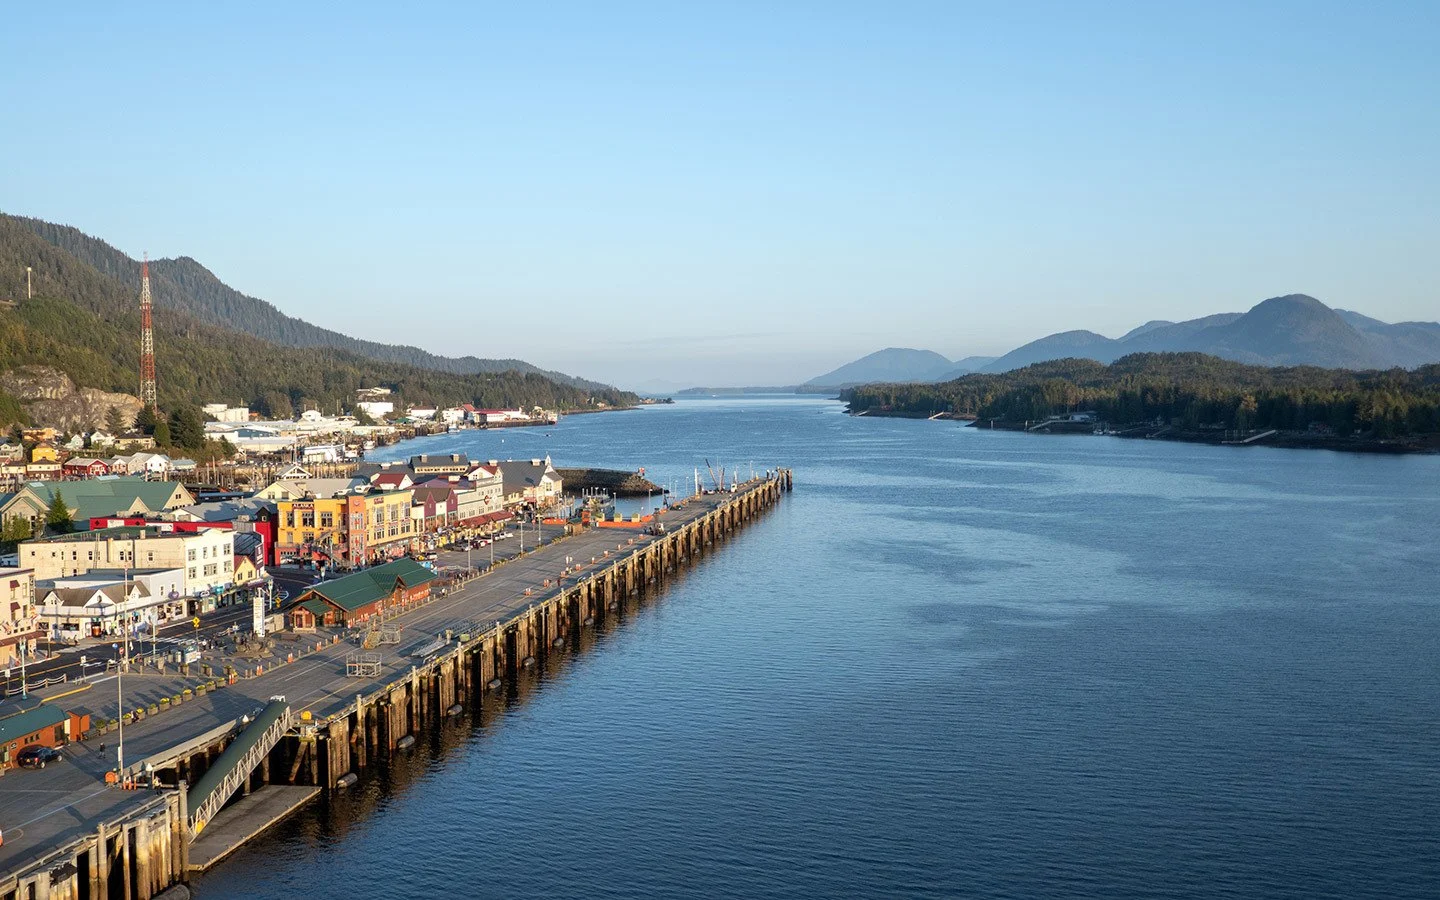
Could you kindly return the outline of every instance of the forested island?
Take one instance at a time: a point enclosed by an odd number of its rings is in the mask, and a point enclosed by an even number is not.
[[[1052,417],[1091,411],[1100,428],[1130,435],[1219,442],[1274,429],[1280,432],[1276,442],[1307,446],[1325,446],[1340,449],[1373,449],[1382,441],[1390,449],[1410,450],[1433,449],[1440,445],[1440,365],[1432,364],[1412,370],[1356,371],[1310,367],[1267,367],[1246,365],[1199,353],[1141,353],[1125,356],[1109,365],[1076,358],[1040,363],[1001,374],[974,374],[938,384],[874,384],[847,389],[841,396],[852,414],[973,419],[995,427],[1026,428]]]

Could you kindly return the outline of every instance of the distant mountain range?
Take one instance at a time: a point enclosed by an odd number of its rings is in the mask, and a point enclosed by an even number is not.
[[[474,356],[442,357],[410,345],[394,345],[358,339],[285,314],[269,303],[232,289],[195,259],[184,256],[150,261],[152,291],[156,307],[183,311],[198,321],[239,331],[284,347],[324,347],[348,351],[372,360],[410,365],[424,369],[455,374],[497,373],[507,371],[538,374],[562,384],[594,391],[609,389],[608,385],[537,367],[520,359],[482,359]],[[6,217],[27,228],[46,241],[124,285],[139,284],[141,264],[114,247],[75,228],[26,217]]]
[[[809,381],[801,387],[820,388],[841,388],[876,382],[933,382],[946,381],[981,369],[994,361],[993,357],[970,357],[953,361],[933,351],[904,348],[887,348],[868,355]]]
[[[973,371],[1001,373],[1039,362],[1068,358],[1088,358],[1107,364],[1134,352],[1198,352],[1253,365],[1274,366],[1304,365],[1359,370],[1415,367],[1440,361],[1440,322],[1387,323],[1347,310],[1334,309],[1307,295],[1293,294],[1264,300],[1245,313],[1222,313],[1182,322],[1150,321],[1115,339],[1085,330],[1061,332],[1032,341],[998,358],[973,357],[951,363],[941,355],[925,350],[884,349],[812,380],[809,385],[839,388],[874,382],[945,382]]]

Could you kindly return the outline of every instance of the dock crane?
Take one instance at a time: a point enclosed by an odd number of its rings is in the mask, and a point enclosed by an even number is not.
[[[722,469],[721,473],[718,477],[715,469],[711,464],[708,458],[706,458],[706,464],[713,484],[718,492],[723,492],[724,488],[724,475]]]

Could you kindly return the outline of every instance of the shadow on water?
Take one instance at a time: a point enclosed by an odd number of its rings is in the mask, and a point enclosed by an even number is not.
[[[579,658],[603,650],[616,636],[657,610],[669,593],[711,563],[722,541],[688,563],[666,573],[661,585],[646,585],[643,591],[612,603],[602,620],[574,626],[561,647],[552,646],[530,667],[522,666],[496,690],[485,690],[457,715],[440,717],[409,750],[396,750],[392,757],[367,768],[350,789],[324,794],[238,851],[203,876],[197,876],[191,885],[197,897],[243,895],[245,872],[299,848],[320,851],[334,847],[390,809],[404,794],[438,775],[478,747],[495,740],[508,723],[520,720],[526,705],[567,674]]]

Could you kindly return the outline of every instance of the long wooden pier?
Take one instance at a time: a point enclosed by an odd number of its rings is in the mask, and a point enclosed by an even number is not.
[[[223,827],[239,837],[226,842],[225,855],[259,832],[225,820],[230,809],[197,824],[186,795],[244,729],[260,697],[289,695],[291,728],[239,779],[230,804],[244,812],[234,800],[278,784],[308,786],[328,792],[344,789],[368,771],[388,764],[423,735],[499,692],[551,655],[580,648],[593,630],[622,615],[623,605],[659,591],[670,577],[704,557],[775,504],[794,486],[790,470],[780,469],[726,492],[695,497],[660,518],[664,531],[641,534],[621,529],[592,529],[550,544],[400,618],[410,632],[429,639],[389,656],[378,679],[346,678],[345,657],[354,650],[338,642],[314,654],[314,661],[277,668],[219,691],[203,713],[166,723],[164,715],[139,724],[156,730],[145,751],[150,789],[136,792],[89,782],[53,811],[68,824],[56,827],[49,847],[32,840],[17,849],[8,829],[0,853],[0,900],[149,900],[168,887],[185,882],[193,868],[188,852],[198,833]]]

